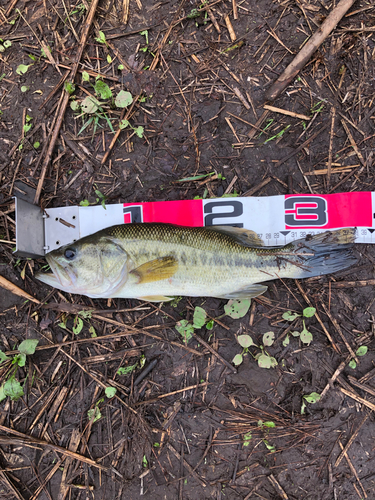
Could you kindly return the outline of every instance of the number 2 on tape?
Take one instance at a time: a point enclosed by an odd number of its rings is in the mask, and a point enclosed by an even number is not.
[[[225,201],[220,200],[205,203],[204,208],[204,226],[220,225],[224,225],[239,227],[243,228],[243,223],[224,223],[225,219],[239,217],[243,214],[243,206],[242,202],[238,201]],[[231,207],[232,211],[214,212],[212,211],[216,208],[220,208],[223,207]]]

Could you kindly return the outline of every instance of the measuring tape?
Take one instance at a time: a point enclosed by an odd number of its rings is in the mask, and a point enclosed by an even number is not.
[[[375,243],[375,192],[352,192],[326,195],[315,195],[307,194],[271,196],[272,197],[226,198],[118,204],[113,205],[86,207],[66,207],[47,209],[44,218],[44,226],[45,240],[44,251],[47,252],[107,227],[118,224],[158,222],[190,226],[199,226],[226,225],[254,230],[267,246],[279,246],[304,237],[308,234],[316,234],[329,230],[350,227],[357,227],[356,243]]]

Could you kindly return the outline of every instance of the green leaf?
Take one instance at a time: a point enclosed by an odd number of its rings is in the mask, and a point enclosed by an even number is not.
[[[353,369],[355,369],[357,365],[356,361],[353,359],[349,362],[348,366]]]
[[[311,394],[303,396],[304,399],[309,403],[314,404],[320,400],[321,398],[320,394],[315,392],[312,392]]]
[[[123,64],[119,64],[118,66],[118,70],[120,70],[120,71],[124,69],[124,65]]]
[[[22,343],[18,346],[18,350],[23,354],[27,355],[31,355],[35,353],[36,346],[38,345],[39,341],[38,339],[28,339],[21,342]]]
[[[13,364],[17,364],[20,367],[24,367],[26,362],[26,355],[22,353],[15,355],[13,359]]]
[[[80,317],[76,316],[74,322],[74,324],[72,330],[75,335],[77,335],[82,331],[84,323],[83,324],[83,320]]]
[[[293,313],[290,311],[286,311],[288,312],[283,313],[282,318],[287,321],[294,321],[297,317],[301,316],[297,313]]]
[[[13,43],[9,40],[5,40],[3,43],[3,45],[5,48],[9,48],[12,44]]]
[[[253,345],[255,345],[250,335],[239,335],[237,338],[238,343],[244,348],[247,348]]]
[[[127,128],[129,125],[129,121],[125,119],[124,119],[119,122],[119,127],[121,130]]]
[[[288,346],[290,342],[290,338],[288,334],[285,339],[282,342],[282,343],[284,347]]]
[[[252,438],[252,434],[253,433],[249,432],[243,435],[243,446],[245,446],[245,447],[249,445]]]
[[[194,328],[199,329],[203,327],[206,321],[207,316],[206,312],[203,308],[199,307],[195,307],[193,318],[193,324]]]
[[[356,354],[358,356],[364,356],[368,351],[368,347],[366,346],[361,346],[357,349]]]
[[[317,310],[313,307],[308,307],[303,310],[303,316],[307,318],[309,318],[315,315],[316,311]]]
[[[275,336],[274,332],[270,331],[271,332],[266,332],[263,336],[263,345],[266,346],[271,346],[274,342]]]
[[[108,53],[107,58],[107,60],[108,64],[112,63],[112,58]]]
[[[72,95],[74,92],[76,87],[75,86],[73,82],[65,81],[64,86],[65,91],[68,92],[69,95]]]
[[[275,446],[271,445],[266,439],[263,439],[263,441],[266,447],[271,453],[275,453],[276,451],[276,450]]]
[[[37,149],[40,147],[40,143],[39,141],[35,141],[33,145],[34,148]]]
[[[25,93],[26,92],[31,88],[28,86],[21,86],[21,92]]]
[[[268,369],[272,367],[272,362],[271,358],[267,355],[262,353],[257,359],[259,367]]]
[[[14,376],[13,376],[6,381],[3,387],[4,387],[4,393],[6,396],[10,396],[12,400],[16,401],[25,394],[22,387],[18,380],[16,380]]]
[[[135,128],[134,127],[134,131],[139,138],[143,138],[144,132],[144,128],[143,126],[139,126]]]
[[[199,180],[203,179],[210,176],[214,175],[215,172],[211,172],[213,173],[203,174],[201,174],[194,176],[184,178],[177,181],[178,182],[185,182]]]
[[[0,390],[0,402],[4,400],[7,397],[5,393],[4,392],[4,385],[5,384],[1,385]]]
[[[121,90],[115,99],[115,105],[120,108],[124,108],[132,104],[133,100],[131,93],[127,91]]]
[[[93,422],[94,423],[99,420],[102,416],[100,410],[96,405],[93,409],[88,410],[87,414],[90,421],[92,420]]]
[[[109,386],[105,388],[105,395],[109,398],[113,398],[117,391],[117,389],[113,387]]]
[[[18,75],[22,75],[26,73],[31,65],[27,65],[21,64],[17,67],[16,72]]]
[[[230,300],[224,307],[225,314],[229,316],[234,319],[238,319],[244,317],[247,313],[250,307],[251,302],[250,299],[239,299],[235,300]]]
[[[106,100],[111,98],[112,96],[112,92],[108,85],[103,81],[101,80],[97,80],[94,87],[95,93],[102,99]]]
[[[98,42],[104,44],[106,44],[106,38],[104,32],[100,31],[98,33],[98,37],[94,39]]]
[[[148,465],[148,462],[146,456],[144,455],[142,460],[142,464],[145,469]]]
[[[79,111],[80,107],[81,106],[79,102],[74,100],[75,101],[71,101],[70,104],[71,109],[75,112]]]
[[[95,113],[98,109],[100,105],[100,104],[98,100],[91,96],[87,96],[82,102],[81,104],[81,108],[83,112],[87,114],[91,114]]]
[[[193,336],[194,328],[192,324],[191,324],[186,320],[182,320],[178,322],[177,322],[175,327],[178,332],[180,333],[184,340],[185,344],[186,344],[190,341]]]
[[[127,375],[133,372],[135,369],[137,365],[137,363],[133,365],[129,365],[125,367],[120,367],[117,371],[117,375]]]
[[[81,201],[80,201],[79,205],[82,206],[86,207],[90,205],[90,202],[86,199]]]
[[[207,322],[206,326],[207,330],[212,330],[214,325],[214,320],[211,320]]]
[[[312,334],[305,328],[304,328],[302,332],[300,334],[300,339],[304,344],[308,344],[308,345],[312,342],[313,338]]]
[[[275,368],[278,364],[277,360],[274,357],[270,356],[271,364],[271,368]]]
[[[90,80],[90,76],[88,72],[87,71],[83,71],[82,74],[82,80],[85,82],[89,82]]]
[[[238,354],[233,358],[232,362],[235,366],[239,366],[243,361],[243,356],[242,354]]]
[[[298,337],[300,336],[300,332],[296,331],[292,331],[290,332],[293,337]]]
[[[276,424],[272,421],[267,421],[263,422],[263,427],[270,428],[275,428],[276,426]]]
[[[95,329],[91,324],[89,328],[89,333],[90,333],[92,338],[96,338],[97,336]]]
[[[0,350],[0,363],[4,363],[3,362],[10,359],[7,355]]]

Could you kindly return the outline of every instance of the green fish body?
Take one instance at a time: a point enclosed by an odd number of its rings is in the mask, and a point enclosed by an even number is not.
[[[110,227],[53,251],[45,256],[54,274],[38,274],[38,279],[64,291],[81,294],[96,298],[123,297],[157,301],[168,300],[174,296],[208,296],[222,298],[250,298],[264,293],[267,287],[258,283],[278,278],[303,278],[332,273],[350,266],[356,261],[350,251],[354,241],[355,229],[345,229],[323,233],[292,242],[283,247],[264,247],[262,241],[251,231],[226,226],[198,227],[185,227],[166,224],[124,224]]]

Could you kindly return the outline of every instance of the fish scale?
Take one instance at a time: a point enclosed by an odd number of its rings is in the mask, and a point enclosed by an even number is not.
[[[256,234],[247,230],[228,226],[198,227],[185,227],[166,224],[127,224],[113,226],[49,253],[45,256],[54,274],[38,274],[37,278],[67,292],[84,294],[93,297],[116,297],[139,298],[150,300],[167,300],[176,295],[199,296],[210,296],[222,298],[256,297],[268,288],[258,283],[277,278],[302,278],[335,272],[350,266],[355,262],[351,249],[355,235],[355,229],[345,229],[308,236],[282,247],[264,247]]]

